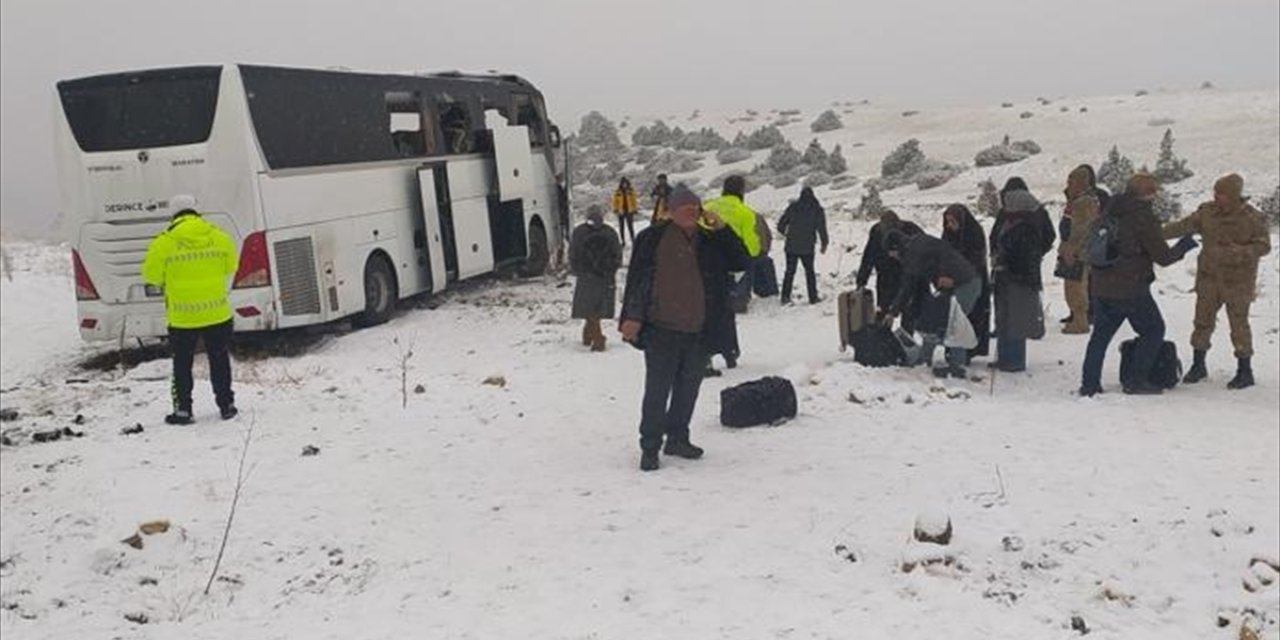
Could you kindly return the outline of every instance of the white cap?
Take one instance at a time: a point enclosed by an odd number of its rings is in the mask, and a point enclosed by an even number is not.
[[[171,197],[168,203],[172,216],[186,210],[195,210],[197,202],[194,196],[187,194],[179,194]]]

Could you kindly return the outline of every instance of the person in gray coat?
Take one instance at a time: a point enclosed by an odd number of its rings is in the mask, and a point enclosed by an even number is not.
[[[1028,339],[1037,340],[1043,337],[1045,332],[1041,294],[1043,283],[1041,271],[1043,259],[1057,240],[1054,227],[1044,207],[1029,191],[1025,182],[1015,176],[1009,180],[1001,193],[1001,208],[992,229],[989,245],[993,263],[992,276],[995,305],[995,333],[997,340],[997,359],[991,366],[1002,371],[1013,372],[1025,371],[1027,365],[1026,344]]]
[[[791,304],[792,285],[797,269],[797,263],[802,264],[805,271],[808,299],[811,305],[819,302],[814,264],[815,245],[821,240],[820,252],[825,254],[829,243],[825,212],[810,187],[803,187],[799,199],[789,205],[778,222],[778,232],[785,236],[786,267],[782,289],[782,304]]]
[[[603,210],[597,204],[588,208],[587,221],[576,228],[571,235],[569,260],[571,272],[576,278],[572,307],[572,318],[584,320],[582,342],[596,352],[605,351],[606,339],[601,326],[602,319],[614,319],[616,306],[616,274],[621,265],[622,257],[621,241],[613,228],[603,223]]]

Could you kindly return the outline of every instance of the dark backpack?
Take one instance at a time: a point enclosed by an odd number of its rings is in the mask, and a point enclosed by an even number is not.
[[[797,400],[794,388],[790,380],[772,376],[721,390],[720,424],[729,427],[747,427],[759,425],[775,424],[797,416]]]
[[[1094,269],[1104,270],[1114,266],[1120,257],[1118,239],[1120,226],[1119,219],[1112,211],[1110,201],[1105,209],[1088,231],[1088,235],[1085,239],[1081,253],[1083,261],[1087,263]]]
[[[904,364],[906,359],[906,352],[902,343],[889,327],[874,323],[866,326],[852,334],[851,341],[854,351],[854,360],[859,364],[870,367],[884,367]]]
[[[1180,382],[1183,372],[1175,343],[1168,341],[1164,341],[1159,350],[1149,376],[1150,383],[1164,389],[1172,389]],[[1130,385],[1133,381],[1133,354],[1136,344],[1136,339],[1129,339],[1120,344],[1121,363],[1120,368],[1120,378],[1123,385]]]

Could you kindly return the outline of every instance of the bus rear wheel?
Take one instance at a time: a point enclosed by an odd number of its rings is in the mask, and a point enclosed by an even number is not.
[[[365,298],[365,309],[355,318],[355,324],[359,327],[369,327],[385,323],[389,320],[395,308],[398,292],[394,273],[391,266],[385,258],[380,255],[375,255],[370,257],[366,263],[363,279]]]
[[[518,272],[521,277],[530,278],[544,275],[548,268],[550,260],[549,251],[549,245],[545,229],[539,224],[535,224],[530,227],[528,255]]]

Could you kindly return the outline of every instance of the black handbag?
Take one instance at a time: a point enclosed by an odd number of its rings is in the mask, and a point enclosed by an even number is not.
[[[1058,260],[1055,267],[1054,276],[1065,280],[1074,281],[1079,281],[1083,279],[1085,264],[1079,260],[1069,265],[1061,260]]]

